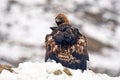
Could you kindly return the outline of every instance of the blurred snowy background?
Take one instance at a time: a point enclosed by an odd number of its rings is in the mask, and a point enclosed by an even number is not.
[[[54,19],[57,14],[59,13],[63,13],[67,15],[72,25],[79,28],[81,32],[81,33],[85,34],[88,38],[89,42],[88,46],[89,50],[90,61],[88,63],[88,68],[97,73],[105,73],[111,76],[120,76],[120,1],[118,0],[0,0],[0,64],[5,64],[5,63],[9,64],[14,67],[18,67],[19,63],[29,61],[34,62],[38,61],[40,62],[44,62],[45,50],[44,46],[45,35],[50,33],[51,31],[48,27],[55,26],[56,26]]]

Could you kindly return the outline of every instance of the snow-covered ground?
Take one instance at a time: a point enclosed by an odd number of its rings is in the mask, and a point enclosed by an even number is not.
[[[88,68],[93,69],[98,69],[97,71],[102,73],[104,72],[110,75],[115,76],[120,76],[120,58],[119,60],[120,54],[120,45],[119,47],[120,41],[120,36],[119,38],[120,32],[120,4],[119,6],[120,2],[119,0],[0,0],[0,64],[5,63],[7,63],[16,66],[20,63],[25,61],[29,61],[33,62],[37,61],[45,63],[44,62],[44,58],[45,52],[44,45],[45,35],[51,32],[52,31],[48,28],[55,25],[54,19],[57,14],[60,13],[65,13],[68,17],[70,20],[70,22],[75,24],[76,25],[81,25],[80,29],[83,32],[87,35],[105,44],[108,44],[113,46],[113,48],[104,48],[99,52],[90,52],[89,50],[90,55],[90,59],[89,63]],[[92,14],[86,14],[84,13],[89,12],[94,13]],[[86,72],[85,71],[84,75],[88,73]],[[92,15],[94,14],[99,14],[97,15]],[[1,74],[4,75],[4,72]],[[19,69],[20,65],[18,68]],[[89,69],[88,72],[89,74]]]
[[[108,75],[104,74],[97,74],[90,70],[84,71],[84,72],[83,74],[81,70],[76,70],[68,69],[65,71],[63,66],[59,63],[58,64],[54,62],[41,63],[37,62],[34,63],[30,62],[23,62],[25,63],[21,63],[18,68],[14,68],[13,67],[14,73],[12,73],[6,70],[3,70],[1,74],[0,75],[0,80],[120,80],[120,77],[109,77]],[[71,75],[69,75],[70,72]],[[69,73],[68,72],[69,70]],[[56,72],[58,73],[55,73]]]

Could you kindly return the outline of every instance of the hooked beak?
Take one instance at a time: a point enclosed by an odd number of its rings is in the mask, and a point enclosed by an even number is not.
[[[56,17],[56,22],[60,22],[61,20],[57,18]]]

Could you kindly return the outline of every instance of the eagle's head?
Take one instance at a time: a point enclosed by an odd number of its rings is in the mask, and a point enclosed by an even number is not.
[[[56,18],[55,19],[56,24],[59,26],[66,24],[69,24],[69,22],[67,18],[64,14],[58,14]]]

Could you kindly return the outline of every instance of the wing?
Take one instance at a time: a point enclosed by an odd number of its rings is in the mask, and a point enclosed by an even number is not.
[[[79,37],[76,44],[71,47],[72,49],[72,56],[75,57],[76,60],[80,60],[80,62],[79,63],[75,63],[77,64],[76,69],[80,68],[81,70],[82,68],[82,72],[83,71],[87,69],[87,60],[89,60],[89,58],[87,50],[87,38],[84,36],[83,35],[79,36]]]
[[[54,59],[55,61],[59,61],[58,60],[56,55],[58,50],[58,45],[56,45],[54,40],[52,34],[47,34],[49,35],[46,35],[45,41],[46,49],[45,62],[49,59],[47,58]]]
[[[74,56],[75,57],[82,60],[89,60],[88,52],[87,49],[87,45],[88,41],[86,37],[82,35],[83,36],[79,36],[79,37],[76,44],[72,46],[75,47],[75,51],[73,48],[73,52],[77,53],[75,54],[77,55],[73,54]],[[81,55],[82,55],[82,57],[78,57]]]

